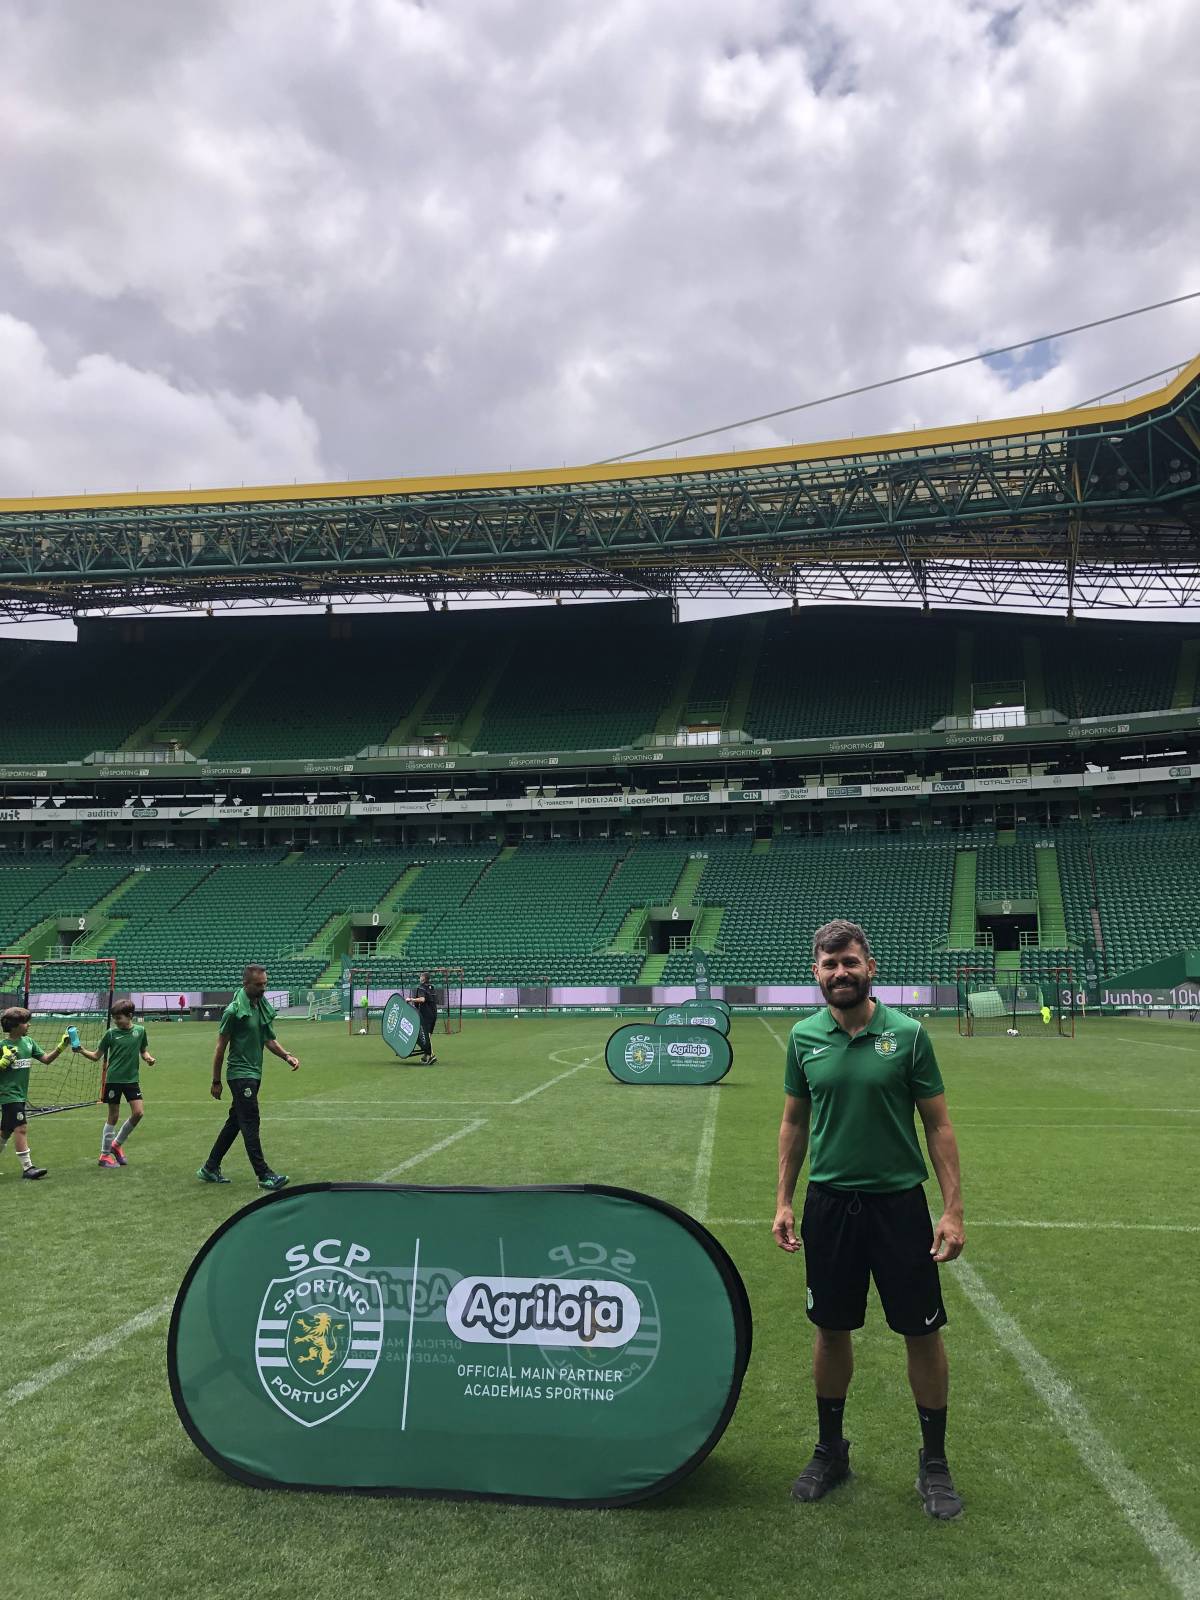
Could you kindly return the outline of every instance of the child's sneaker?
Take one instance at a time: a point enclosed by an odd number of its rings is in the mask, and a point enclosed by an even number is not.
[[[114,1160],[116,1165],[123,1167],[127,1165],[127,1159],[121,1147],[118,1143],[114,1142],[110,1148],[110,1152]]]
[[[30,1167],[23,1170],[21,1175],[23,1179],[36,1180],[44,1177],[48,1174],[48,1169],[37,1167]]]
[[[114,1157],[113,1153],[105,1152],[100,1155],[98,1159],[98,1163],[99,1167],[116,1168],[120,1163]]]

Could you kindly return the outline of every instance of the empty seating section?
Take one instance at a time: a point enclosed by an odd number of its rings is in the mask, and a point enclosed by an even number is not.
[[[1020,627],[990,625],[973,620],[971,627],[971,678],[976,684],[1024,681],[1026,671]]]
[[[689,847],[684,843],[673,841],[642,841],[633,846],[612,875],[600,904],[599,917],[594,930],[594,945],[601,948],[611,942],[632,908],[666,905],[689,857]]]
[[[56,866],[48,867],[36,858],[31,866],[13,866],[0,858],[0,913],[4,920],[0,933],[0,942],[8,949],[46,918],[76,918],[89,911],[129,874],[130,862],[118,865],[105,861],[70,864],[68,858],[58,857]]]
[[[310,640],[285,644],[267,660],[247,694],[232,708],[205,754],[217,761],[260,759],[266,754],[288,759],[322,759],[353,754],[370,744],[380,744],[417,700],[428,672],[423,662],[417,672],[399,656],[398,642],[368,639],[331,641],[316,649]]]
[[[913,626],[890,623],[866,606],[847,613],[848,621],[835,625],[827,619],[807,622],[804,612],[772,618],[764,634],[747,715],[747,731],[763,740],[836,737],[927,728],[951,711],[955,660],[953,631],[931,621],[928,635],[915,640]]]
[[[588,619],[592,607],[580,606],[572,611],[573,628],[527,625],[489,701],[477,739],[476,747],[490,751],[535,751],[620,747],[651,731],[671,692],[682,644],[669,623],[638,620],[636,607],[622,607],[619,621]]]
[[[391,930],[370,965],[380,984],[410,979],[421,966],[462,966],[468,984],[628,985],[636,982],[644,954],[634,947],[632,909],[667,904],[693,857],[704,857],[696,904],[724,908],[711,965],[715,981],[748,985],[810,982],[810,937],[816,925],[840,915],[862,922],[874,943],[881,983],[951,982],[962,968],[993,974],[991,951],[946,949],[956,851],[976,850],[978,900],[1027,899],[1035,894],[1038,843],[1055,844],[1069,948],[1025,948],[1019,968],[1027,979],[1050,983],[1063,967],[1082,979],[1082,947],[1093,934],[1092,907],[1098,903],[1106,974],[1124,973],[1200,943],[1200,900],[1191,868],[1200,858],[1200,817],[1063,824],[1051,830],[1023,829],[1014,845],[996,845],[993,830],[777,835],[765,849],[747,833],[734,837],[538,842],[308,851],[102,852],[90,857],[0,851],[0,947],[13,948],[35,933],[42,951],[56,934],[51,919],[80,916],[107,899],[94,953],[117,958],[120,987],[151,992],[231,988],[250,959],[267,963],[273,984],[295,990],[311,984],[330,960],[317,936],[340,914],[381,909]],[[691,952],[671,953],[662,981],[685,984],[692,980]]]
[[[742,984],[811,982],[811,936],[819,924],[840,916],[862,923],[873,943],[881,982],[927,981],[934,976],[950,978],[965,961],[962,952],[937,951],[933,946],[945,942],[955,855],[939,840],[869,835],[862,839],[777,838],[767,853],[754,853],[750,837],[713,845],[699,892],[704,902],[726,907],[712,966],[716,981]],[[666,982],[688,982],[690,957],[676,954],[667,962]]]
[[[977,850],[976,901],[1029,900],[1037,896],[1037,882],[1034,847],[1031,843],[1020,841],[1010,845],[990,845]]]
[[[1126,972],[1181,950],[1200,947],[1200,896],[1197,892],[1196,867],[1200,860],[1200,817],[1171,820],[1145,819],[1129,823],[1096,820],[1089,829],[1103,936],[1106,969],[1111,975]]]
[[[600,981],[594,974],[608,966],[636,974],[638,958],[594,956],[600,898],[621,855],[611,843],[526,843],[511,854],[504,852],[480,876],[461,905],[447,911],[433,931],[426,932],[424,922],[415,929],[404,953],[429,964],[453,964],[463,967],[468,983],[488,979],[500,983],[558,981],[563,983]],[[632,976],[613,976],[611,982],[632,982]],[[419,897],[420,879],[413,884],[412,899]]]
[[[8,723],[4,734],[7,760],[75,761],[95,751],[121,750],[126,737],[152,716],[184,673],[172,646],[115,642],[77,645],[50,641],[30,654],[4,685],[10,703],[18,703],[22,714]]]
[[[736,686],[745,632],[745,623],[740,619],[724,619],[712,622],[708,639],[684,702],[684,712],[693,707],[700,711],[710,708],[713,715],[719,716],[721,707],[728,707]]]
[[[1144,625],[1131,630],[1099,629],[1058,630],[1045,634],[1042,645],[1047,704],[1071,717],[1094,718],[1170,707],[1181,645],[1172,630],[1149,630]]]

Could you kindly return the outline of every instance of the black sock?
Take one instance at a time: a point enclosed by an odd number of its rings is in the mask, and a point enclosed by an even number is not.
[[[946,1460],[945,1443],[947,1408],[928,1408],[917,1405],[921,1427],[924,1451],[926,1460]]]
[[[843,1439],[842,1422],[846,1398],[828,1398],[817,1395],[817,1402],[819,1425],[819,1443],[824,1446],[832,1446]]]

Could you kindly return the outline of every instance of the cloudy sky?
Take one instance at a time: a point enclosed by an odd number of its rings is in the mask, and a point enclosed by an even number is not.
[[[587,461],[1200,287],[1200,210],[1194,204],[1200,29],[1196,0],[1034,0],[1002,8],[977,0],[456,0],[193,0],[177,5],[131,0],[0,0],[0,205],[0,495],[381,476]],[[728,448],[1060,407],[1188,357],[1200,348],[1200,301],[1037,350],[1029,359],[966,369],[711,440]]]

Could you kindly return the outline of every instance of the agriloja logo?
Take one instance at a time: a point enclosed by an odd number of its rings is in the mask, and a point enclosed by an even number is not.
[[[581,1346],[591,1349],[624,1347],[637,1333],[642,1317],[638,1298],[626,1284],[607,1280],[477,1276],[463,1279],[453,1287],[445,1307],[448,1327],[463,1341],[473,1343],[535,1345],[542,1347]]]
[[[700,1060],[707,1060],[711,1054],[710,1046],[704,1041],[673,1041],[666,1046],[667,1056],[674,1058],[684,1058]]]

